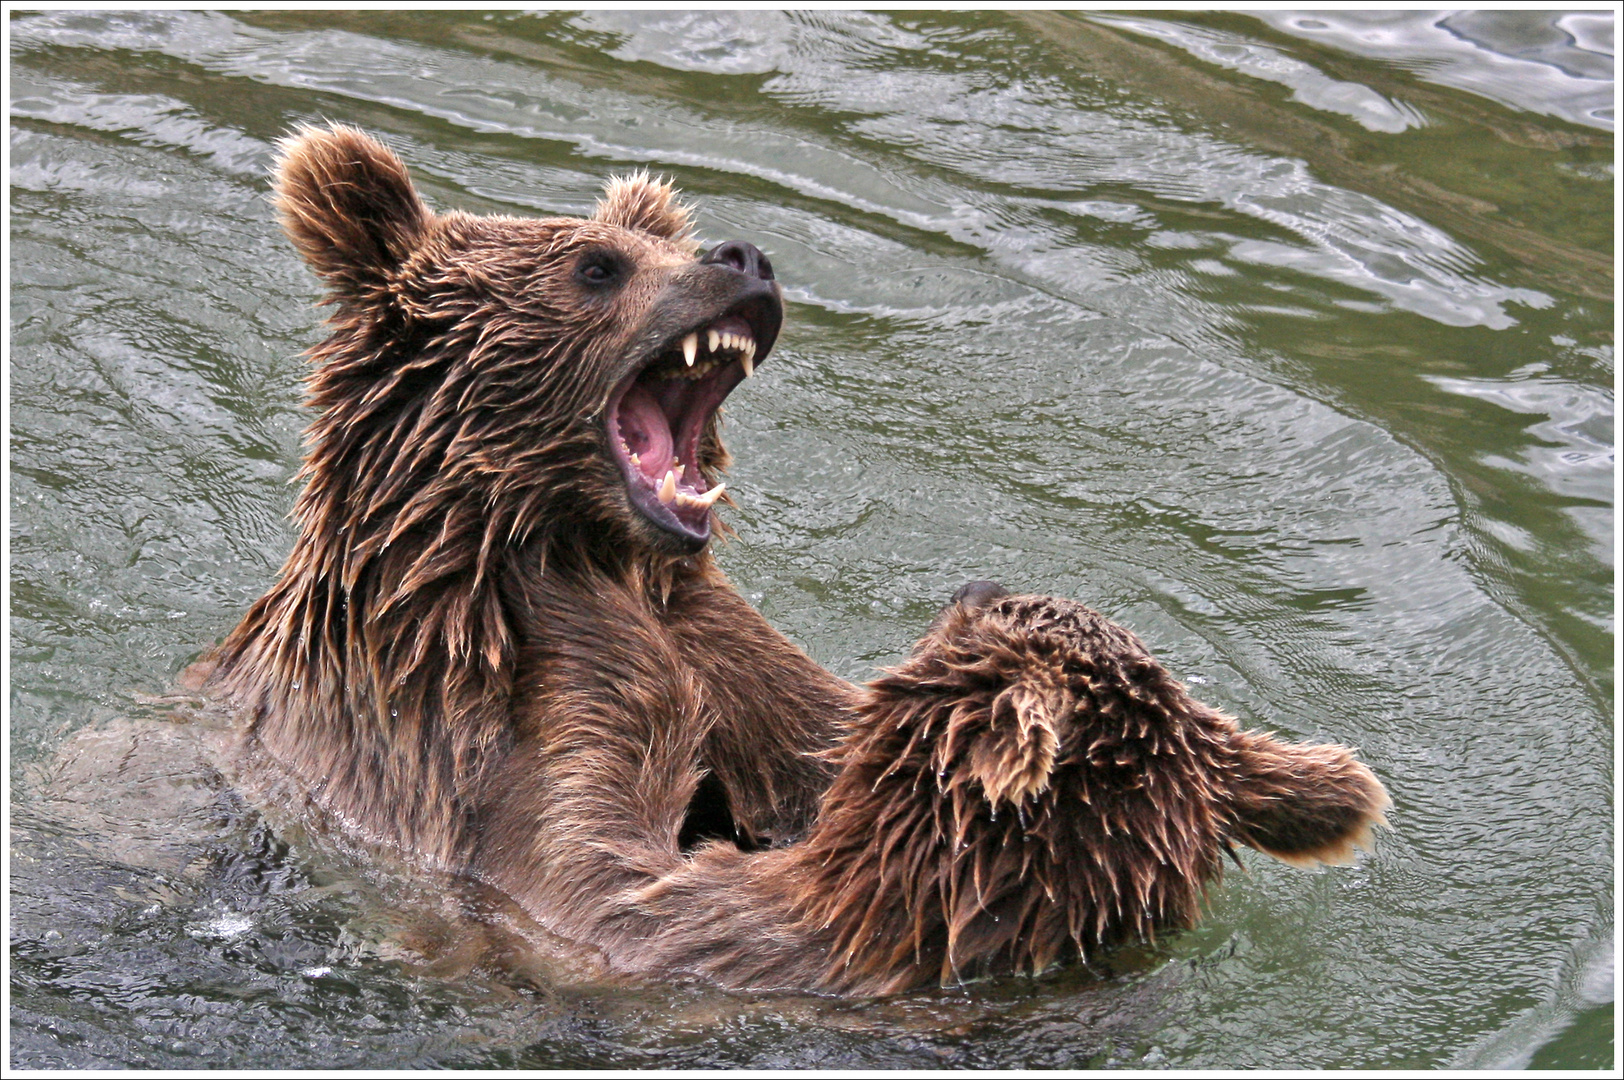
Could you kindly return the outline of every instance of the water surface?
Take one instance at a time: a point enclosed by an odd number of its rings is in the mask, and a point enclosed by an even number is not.
[[[36,1067],[365,1066],[1271,1067],[1606,1066],[1613,1062],[1613,18],[1595,13],[1152,15],[1033,13],[14,13],[11,28],[11,1064]],[[1289,736],[1354,743],[1394,794],[1393,828],[1357,867],[1305,874],[1253,856],[1214,893],[1204,925],[1103,972],[1065,971],[857,1004],[652,985],[630,989],[426,968],[390,924],[392,911],[433,908],[433,891],[290,833],[174,768],[142,797],[174,807],[171,828],[63,811],[45,779],[68,741],[169,715],[151,700],[266,587],[287,552],[302,352],[319,338],[316,284],[278,233],[264,194],[275,138],[322,118],[363,125],[399,150],[434,206],[516,214],[586,213],[606,175],[646,167],[672,177],[695,203],[705,239],[746,238],[769,252],[790,301],[780,348],[727,410],[737,537],[719,556],[743,592],[817,659],[853,679],[899,657],[957,585],[978,577],[1081,599],[1133,628],[1207,701]]]

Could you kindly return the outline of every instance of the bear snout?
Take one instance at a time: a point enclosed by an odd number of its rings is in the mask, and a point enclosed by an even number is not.
[[[742,274],[765,281],[774,281],[773,268],[767,256],[753,245],[742,241],[728,241],[716,246],[699,259],[700,264],[727,266]]]

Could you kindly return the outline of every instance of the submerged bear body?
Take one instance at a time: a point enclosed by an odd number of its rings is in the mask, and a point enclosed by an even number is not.
[[[1069,600],[1011,595],[985,582],[960,592],[901,666],[865,688],[836,679],[770,627],[729,585],[708,551],[726,495],[716,409],[768,357],[782,322],[782,300],[767,257],[744,242],[700,251],[671,189],[642,177],[613,182],[591,218],[531,220],[431,213],[390,151],[352,128],[305,130],[283,146],[276,202],[291,239],[331,290],[331,337],[313,352],[312,408],[295,547],[275,584],[210,658],[210,687],[241,712],[251,752],[279,763],[314,802],[356,834],[501,889],[550,930],[600,951],[613,969],[656,977],[697,975],[727,986],[877,994],[986,972],[1028,970],[1191,923],[1226,850],[1239,842],[1292,861],[1343,860],[1388,805],[1380,783],[1343,747],[1281,744],[1191,700],[1128,632]]]

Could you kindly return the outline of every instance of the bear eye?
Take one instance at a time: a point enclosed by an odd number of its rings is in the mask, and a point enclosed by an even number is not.
[[[623,259],[616,252],[599,250],[589,252],[582,256],[575,268],[574,275],[577,281],[591,288],[600,289],[618,284],[625,277],[626,267]]]

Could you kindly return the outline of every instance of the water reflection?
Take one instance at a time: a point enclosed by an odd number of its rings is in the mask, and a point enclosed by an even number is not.
[[[1092,16],[1098,22],[1171,43],[1200,59],[1266,81],[1280,83],[1292,89],[1292,99],[1322,110],[1350,117],[1369,130],[1395,134],[1427,122],[1421,112],[1403,102],[1391,100],[1362,84],[1333,79],[1307,63],[1238,34],[1155,19],[1130,17]]]
[[[1518,11],[1493,10],[1469,12],[1261,12],[1256,17],[1283,32],[1367,57],[1378,58],[1414,72],[1419,79],[1475,93],[1510,106],[1609,131],[1613,130],[1614,18],[1607,12]]]

